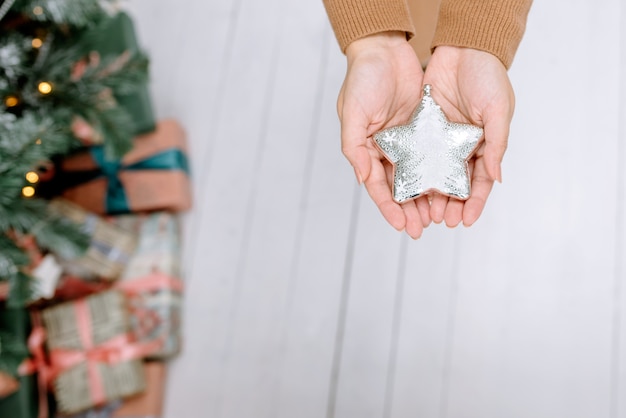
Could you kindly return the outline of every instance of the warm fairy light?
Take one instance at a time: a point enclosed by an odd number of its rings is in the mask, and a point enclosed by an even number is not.
[[[43,8],[40,6],[35,6],[33,9],[33,14],[37,15],[38,16],[43,14]]]
[[[31,172],[26,173],[25,177],[28,182],[33,183],[33,184],[38,182],[39,180],[39,176],[36,172],[32,171],[29,171]]]
[[[43,42],[40,38],[33,38],[31,44],[33,48],[39,48],[42,46]]]
[[[48,82],[43,81],[45,82],[39,82],[38,88],[39,92],[45,95],[46,94],[48,94],[52,92],[52,85]]]
[[[28,197],[33,197],[35,193],[35,189],[31,186],[25,186],[22,190],[22,192],[23,196]]]
[[[35,142],[35,144],[40,145],[41,145],[42,141],[39,137]]]
[[[19,104],[19,100],[16,96],[10,95],[5,98],[5,103],[6,107],[13,107],[18,105]]]

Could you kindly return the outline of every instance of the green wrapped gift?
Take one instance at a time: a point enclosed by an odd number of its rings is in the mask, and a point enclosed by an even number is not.
[[[129,15],[119,11],[116,15],[103,21],[98,29],[98,35],[91,39],[90,49],[98,52],[103,60],[119,57],[125,52],[138,53],[140,50],[133,22]],[[120,106],[130,113],[134,126],[133,134],[137,135],[151,132],[155,130],[156,124],[151,98],[147,83],[143,83],[130,94],[124,95],[119,94],[115,96]]]
[[[0,417],[5,418],[36,418],[39,412],[38,401],[38,393],[36,376],[32,375],[18,377],[19,385],[19,389],[14,393],[4,398],[0,398]],[[0,308],[0,332],[10,335],[26,345],[31,326],[29,312],[25,309],[10,309]]]

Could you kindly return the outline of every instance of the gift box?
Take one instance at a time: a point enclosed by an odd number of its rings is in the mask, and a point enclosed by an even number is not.
[[[182,127],[174,120],[159,121],[155,132],[136,137],[133,142],[133,149],[120,160],[109,160],[105,158],[103,146],[94,146],[64,159],[57,165],[53,188],[65,198],[96,214],[115,214],[163,210],[172,211],[185,211],[191,207],[191,194],[187,156],[186,138]]]
[[[134,343],[129,332],[125,297],[118,291],[108,291],[96,295],[43,310],[41,314],[46,334],[46,343],[51,371],[50,378],[59,413],[72,414],[140,393],[145,390],[145,380],[143,364],[140,359],[156,347]]]
[[[100,407],[95,407],[77,414],[67,415],[56,415],[56,418],[111,418],[113,414],[121,405],[121,401],[117,400]],[[145,418],[137,416],[133,418]]]
[[[95,215],[68,201],[61,199],[55,199],[50,204],[50,209],[80,225],[91,238],[91,243],[85,255],[78,259],[63,262],[63,267],[70,274],[87,279],[101,278],[107,280],[113,280],[119,277],[129,260],[136,247],[136,239],[133,234]]]
[[[87,46],[91,50],[97,52],[103,61],[120,57],[124,53],[134,54],[140,51],[135,29],[132,19],[125,12],[119,12],[109,18],[105,19],[93,33]],[[156,124],[151,98],[149,92],[147,81],[139,84],[128,94],[117,94],[115,97],[119,105],[130,114],[133,125],[133,134],[137,135],[154,131]]]
[[[178,215],[165,212],[156,212],[151,214],[118,216],[111,220],[119,226],[135,234],[138,238],[138,245],[116,286],[126,294],[129,304],[131,327],[136,338],[141,341],[150,341],[159,340],[163,342],[161,349],[149,357],[153,359],[165,359],[178,353],[181,345],[181,319],[183,286],[180,268],[180,219]]]
[[[10,395],[16,392],[19,388],[19,382],[13,377],[5,373],[0,372],[0,399],[5,398]]]
[[[114,418],[160,418],[162,414],[163,401],[165,393],[166,371],[166,365],[161,362],[150,362],[145,364],[147,386],[146,391],[142,394],[128,399],[123,402],[120,408],[115,411],[112,416]]]
[[[37,379],[34,373],[17,377],[11,376],[18,384],[17,390],[11,394],[0,398],[0,417],[15,418],[38,418],[39,406]],[[31,326],[31,322],[29,314],[26,309],[18,309],[0,308],[0,331],[8,333],[26,344],[28,340]],[[2,355],[8,355],[5,351]]]

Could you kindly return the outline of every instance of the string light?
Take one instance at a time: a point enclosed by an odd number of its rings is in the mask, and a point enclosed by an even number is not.
[[[6,107],[13,107],[18,105],[19,103],[19,98],[13,95],[10,95],[5,98],[5,103]]]
[[[37,49],[41,47],[43,43],[43,41],[39,38],[33,38],[31,43],[32,47]]]
[[[40,93],[45,95],[51,93],[53,89],[52,84],[48,82],[43,81],[38,84],[38,89]]]
[[[34,196],[35,195],[35,191],[34,187],[30,186],[25,186],[22,190],[22,192],[23,196],[29,198]]]
[[[34,184],[38,182],[39,180],[39,176],[36,172],[32,171],[26,173],[25,177],[28,182]]]
[[[42,141],[39,137],[35,142],[36,145],[41,145]]]
[[[43,8],[40,6],[35,6],[33,9],[33,14],[39,16],[43,14]]]

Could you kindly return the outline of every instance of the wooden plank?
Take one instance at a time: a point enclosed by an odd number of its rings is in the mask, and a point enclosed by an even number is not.
[[[271,418],[311,418],[326,416],[337,330],[342,301],[342,290],[346,259],[354,238],[353,197],[356,186],[352,171],[340,152],[339,141],[339,125],[334,104],[345,73],[345,59],[340,53],[329,27],[326,23],[324,36],[327,58],[324,63],[324,84],[317,104],[318,122],[312,147],[306,153],[314,157],[306,171],[310,177],[308,191],[300,204],[301,217],[299,233],[300,241],[295,247],[288,304],[281,356],[283,360],[280,369],[278,389]]]
[[[275,83],[271,98],[263,104],[268,108],[266,138],[259,152],[259,161],[247,203],[246,247],[240,251],[240,268],[237,273],[241,296],[236,300],[229,326],[231,339],[226,351],[221,389],[223,404],[217,416],[234,417],[274,418],[279,395],[283,357],[286,350],[286,330],[294,304],[292,300],[299,269],[299,247],[303,244],[302,223],[308,213],[306,205],[311,180],[310,171],[314,165],[315,149],[319,141],[318,128],[321,106],[329,106],[321,97],[325,83],[326,59],[328,52],[328,27],[321,3],[312,2],[306,5],[286,3],[281,7],[282,30],[275,41]],[[324,245],[341,254],[347,244],[342,240],[338,240],[331,245]],[[338,259],[336,265],[327,266],[335,271],[343,270],[343,260]],[[348,215],[349,205],[343,212]]]
[[[451,362],[451,378],[443,417],[569,417],[610,416],[611,348],[614,259],[614,216],[617,167],[614,156],[617,148],[617,95],[615,87],[619,79],[619,57],[612,52],[617,48],[619,10],[617,1],[603,1],[595,4],[581,3],[534,3],[527,34],[511,74],[517,88],[518,108],[504,170],[504,185],[497,188],[477,229],[462,236],[459,263],[459,286]],[[564,25],[557,31],[544,32],[556,19]],[[572,63],[580,59],[583,50],[585,63],[572,72]],[[610,216],[595,216],[607,208]],[[592,86],[580,80],[594,80]],[[602,196],[601,203],[594,196]]]
[[[388,375],[389,358],[391,349],[394,309],[399,263],[403,258],[401,242],[403,236],[388,225],[365,191],[361,196],[361,203],[355,242],[354,259],[352,264],[344,332],[336,393],[336,402],[329,412],[328,418],[356,417],[379,417],[383,415]]]
[[[614,280],[613,333],[612,362],[611,418],[626,418],[626,357],[625,353],[626,341],[626,209],[626,144],[624,140],[626,136],[626,79],[621,75],[619,79],[618,139],[617,144],[617,176],[615,222],[615,249],[614,253],[615,261]],[[622,6],[620,10],[620,40],[619,69],[622,75],[626,67],[626,9]]]
[[[394,369],[393,392],[385,417],[397,418],[424,417],[438,417],[445,401],[444,396],[448,373],[450,339],[453,337],[456,301],[455,297],[458,278],[458,268],[455,262],[458,258],[460,234],[465,232],[459,229],[451,230],[443,225],[430,225],[419,241],[410,243],[405,263],[400,316],[398,322],[397,354]]]

